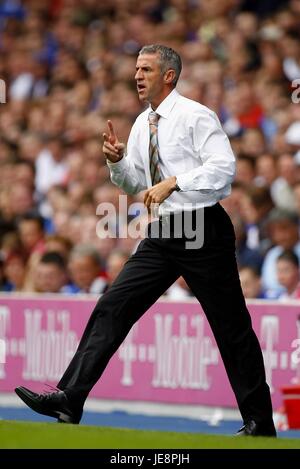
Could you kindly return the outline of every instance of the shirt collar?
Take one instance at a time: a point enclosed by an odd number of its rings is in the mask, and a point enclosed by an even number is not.
[[[162,101],[155,111],[158,114],[162,117],[167,119],[169,115],[179,96],[180,96],[176,89],[173,89],[171,93]],[[150,105],[149,107],[149,111],[153,110],[152,109]]]

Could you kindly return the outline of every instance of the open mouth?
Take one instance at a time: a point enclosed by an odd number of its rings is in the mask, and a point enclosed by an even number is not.
[[[146,89],[145,85],[141,84],[137,84],[137,88],[138,92],[141,92]]]

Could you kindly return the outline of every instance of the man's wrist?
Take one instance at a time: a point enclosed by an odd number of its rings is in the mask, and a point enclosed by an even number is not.
[[[179,192],[181,190],[178,184],[176,176],[174,178],[174,182],[173,191]]]
[[[106,158],[106,162],[111,163],[109,164],[114,164],[119,162],[123,159],[124,155],[122,155],[122,156],[118,158],[118,159],[114,161],[108,158]]]

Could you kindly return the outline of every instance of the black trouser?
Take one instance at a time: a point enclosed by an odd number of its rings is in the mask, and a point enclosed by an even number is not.
[[[209,322],[217,343],[232,387],[236,397],[243,420],[253,419],[257,422],[270,422],[272,418],[272,409],[269,388],[266,383],[262,353],[256,336],[252,328],[250,316],[246,307],[240,284],[235,257],[235,239],[233,227],[229,217],[220,205],[204,208],[204,246],[198,249],[185,249],[186,238],[147,238],[141,242],[137,251],[126,263],[123,269],[113,284],[99,300],[89,320],[76,353],[58,385],[74,403],[83,404],[91,389],[99,379],[110,359],[123,341],[133,325],[168,288],[181,274],[201,304]]]

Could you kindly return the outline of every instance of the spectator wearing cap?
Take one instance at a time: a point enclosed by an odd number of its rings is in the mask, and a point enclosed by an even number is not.
[[[270,213],[267,221],[267,225],[271,239],[274,245],[268,252],[265,257],[262,268],[262,284],[264,289],[267,290],[268,294],[276,295],[282,292],[283,288],[278,281],[276,270],[276,263],[279,256],[286,250],[292,250],[300,260],[300,247],[298,227],[298,217],[287,211],[280,209],[273,209]]]

